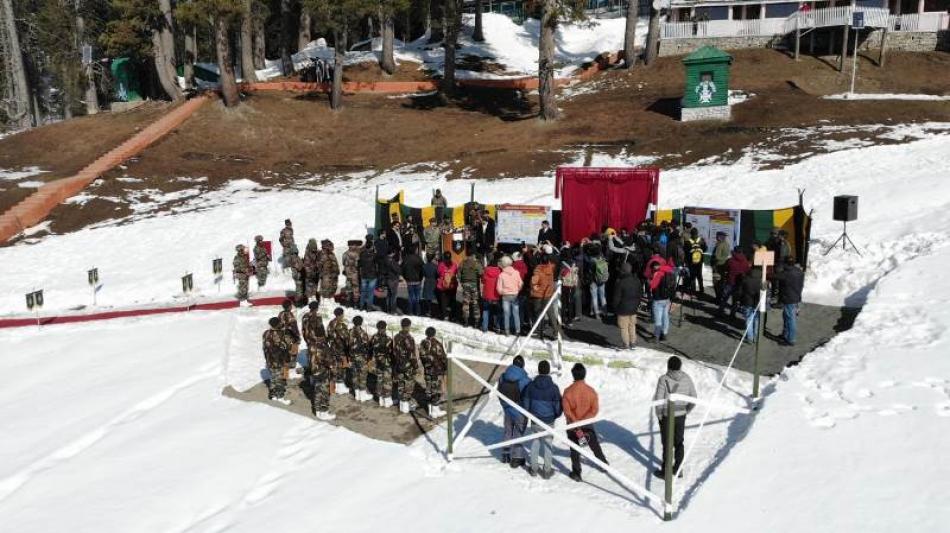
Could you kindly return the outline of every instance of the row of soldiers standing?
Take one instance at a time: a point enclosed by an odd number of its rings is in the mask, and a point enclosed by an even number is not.
[[[425,394],[429,417],[436,418],[445,414],[440,405],[447,363],[446,351],[432,326],[425,331],[426,338],[417,345],[410,332],[411,320],[402,319],[400,331],[393,337],[388,336],[386,321],[376,323],[376,333],[371,337],[364,328],[362,316],[353,317],[351,327],[339,306],[334,311],[334,318],[325,326],[316,301],[310,303],[299,328],[291,300],[286,300],[282,313],[270,320],[270,328],[263,334],[263,351],[270,375],[269,398],[284,404],[291,403],[285,396],[289,371],[298,361],[312,390],[312,409],[317,418],[330,421],[336,417],[330,411],[330,396],[334,394],[349,394],[351,385],[356,401],[363,402],[374,399],[368,387],[368,375],[374,375],[376,400],[381,408],[393,407],[393,392],[397,393],[400,413],[412,411],[416,376],[421,362],[425,378]],[[300,358],[299,345],[301,338],[307,345],[307,356]]]

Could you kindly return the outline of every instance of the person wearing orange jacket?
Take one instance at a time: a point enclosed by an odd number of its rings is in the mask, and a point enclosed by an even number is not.
[[[591,419],[597,416],[599,409],[599,400],[596,391],[585,382],[586,374],[586,368],[582,363],[577,363],[570,369],[575,382],[565,390],[562,396],[562,408],[568,424]],[[591,424],[568,430],[567,435],[570,441],[581,446],[586,445],[602,463],[608,464],[602,450],[596,432]],[[572,466],[570,478],[578,482],[582,481],[580,454],[572,449],[570,453]]]

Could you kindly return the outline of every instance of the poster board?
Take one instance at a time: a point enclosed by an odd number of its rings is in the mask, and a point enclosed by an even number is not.
[[[504,244],[522,244],[520,243],[536,244],[537,236],[543,221],[551,221],[551,208],[546,206],[538,206],[502,204],[496,207],[496,242]]]
[[[688,222],[698,230],[698,234],[706,241],[708,249],[705,255],[711,255],[716,241],[716,233],[722,230],[726,235],[726,241],[730,248],[740,242],[740,224],[741,214],[739,210],[693,207],[685,207],[683,211],[684,223]]]

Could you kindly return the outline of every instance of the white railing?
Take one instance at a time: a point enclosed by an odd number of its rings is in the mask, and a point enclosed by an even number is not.
[[[661,39],[672,39],[718,37],[755,36],[769,36],[781,34],[783,29],[784,19],[753,19],[751,20],[715,20],[691,22],[680,22],[666,23],[662,25]]]
[[[889,17],[888,27],[891,31],[902,32],[934,32],[948,29],[948,22],[950,22],[950,14],[943,12],[928,12],[917,14],[893,15]]]
[[[784,34],[792,33],[798,29],[807,29],[836,26],[843,26],[850,23],[854,11],[863,12],[866,27],[883,27],[889,23],[889,10],[884,8],[874,8],[858,7],[852,11],[852,6],[840,6],[838,7],[796,12],[784,20]]]

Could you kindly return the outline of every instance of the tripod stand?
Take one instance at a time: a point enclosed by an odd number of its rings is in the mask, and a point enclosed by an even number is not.
[[[823,254],[823,256],[828,254],[832,250],[840,243],[841,243],[843,251],[848,251],[848,245],[850,244],[854,252],[861,256],[862,255],[855,244],[853,242],[848,235],[847,230],[847,221],[843,221],[843,233],[839,237]]]

